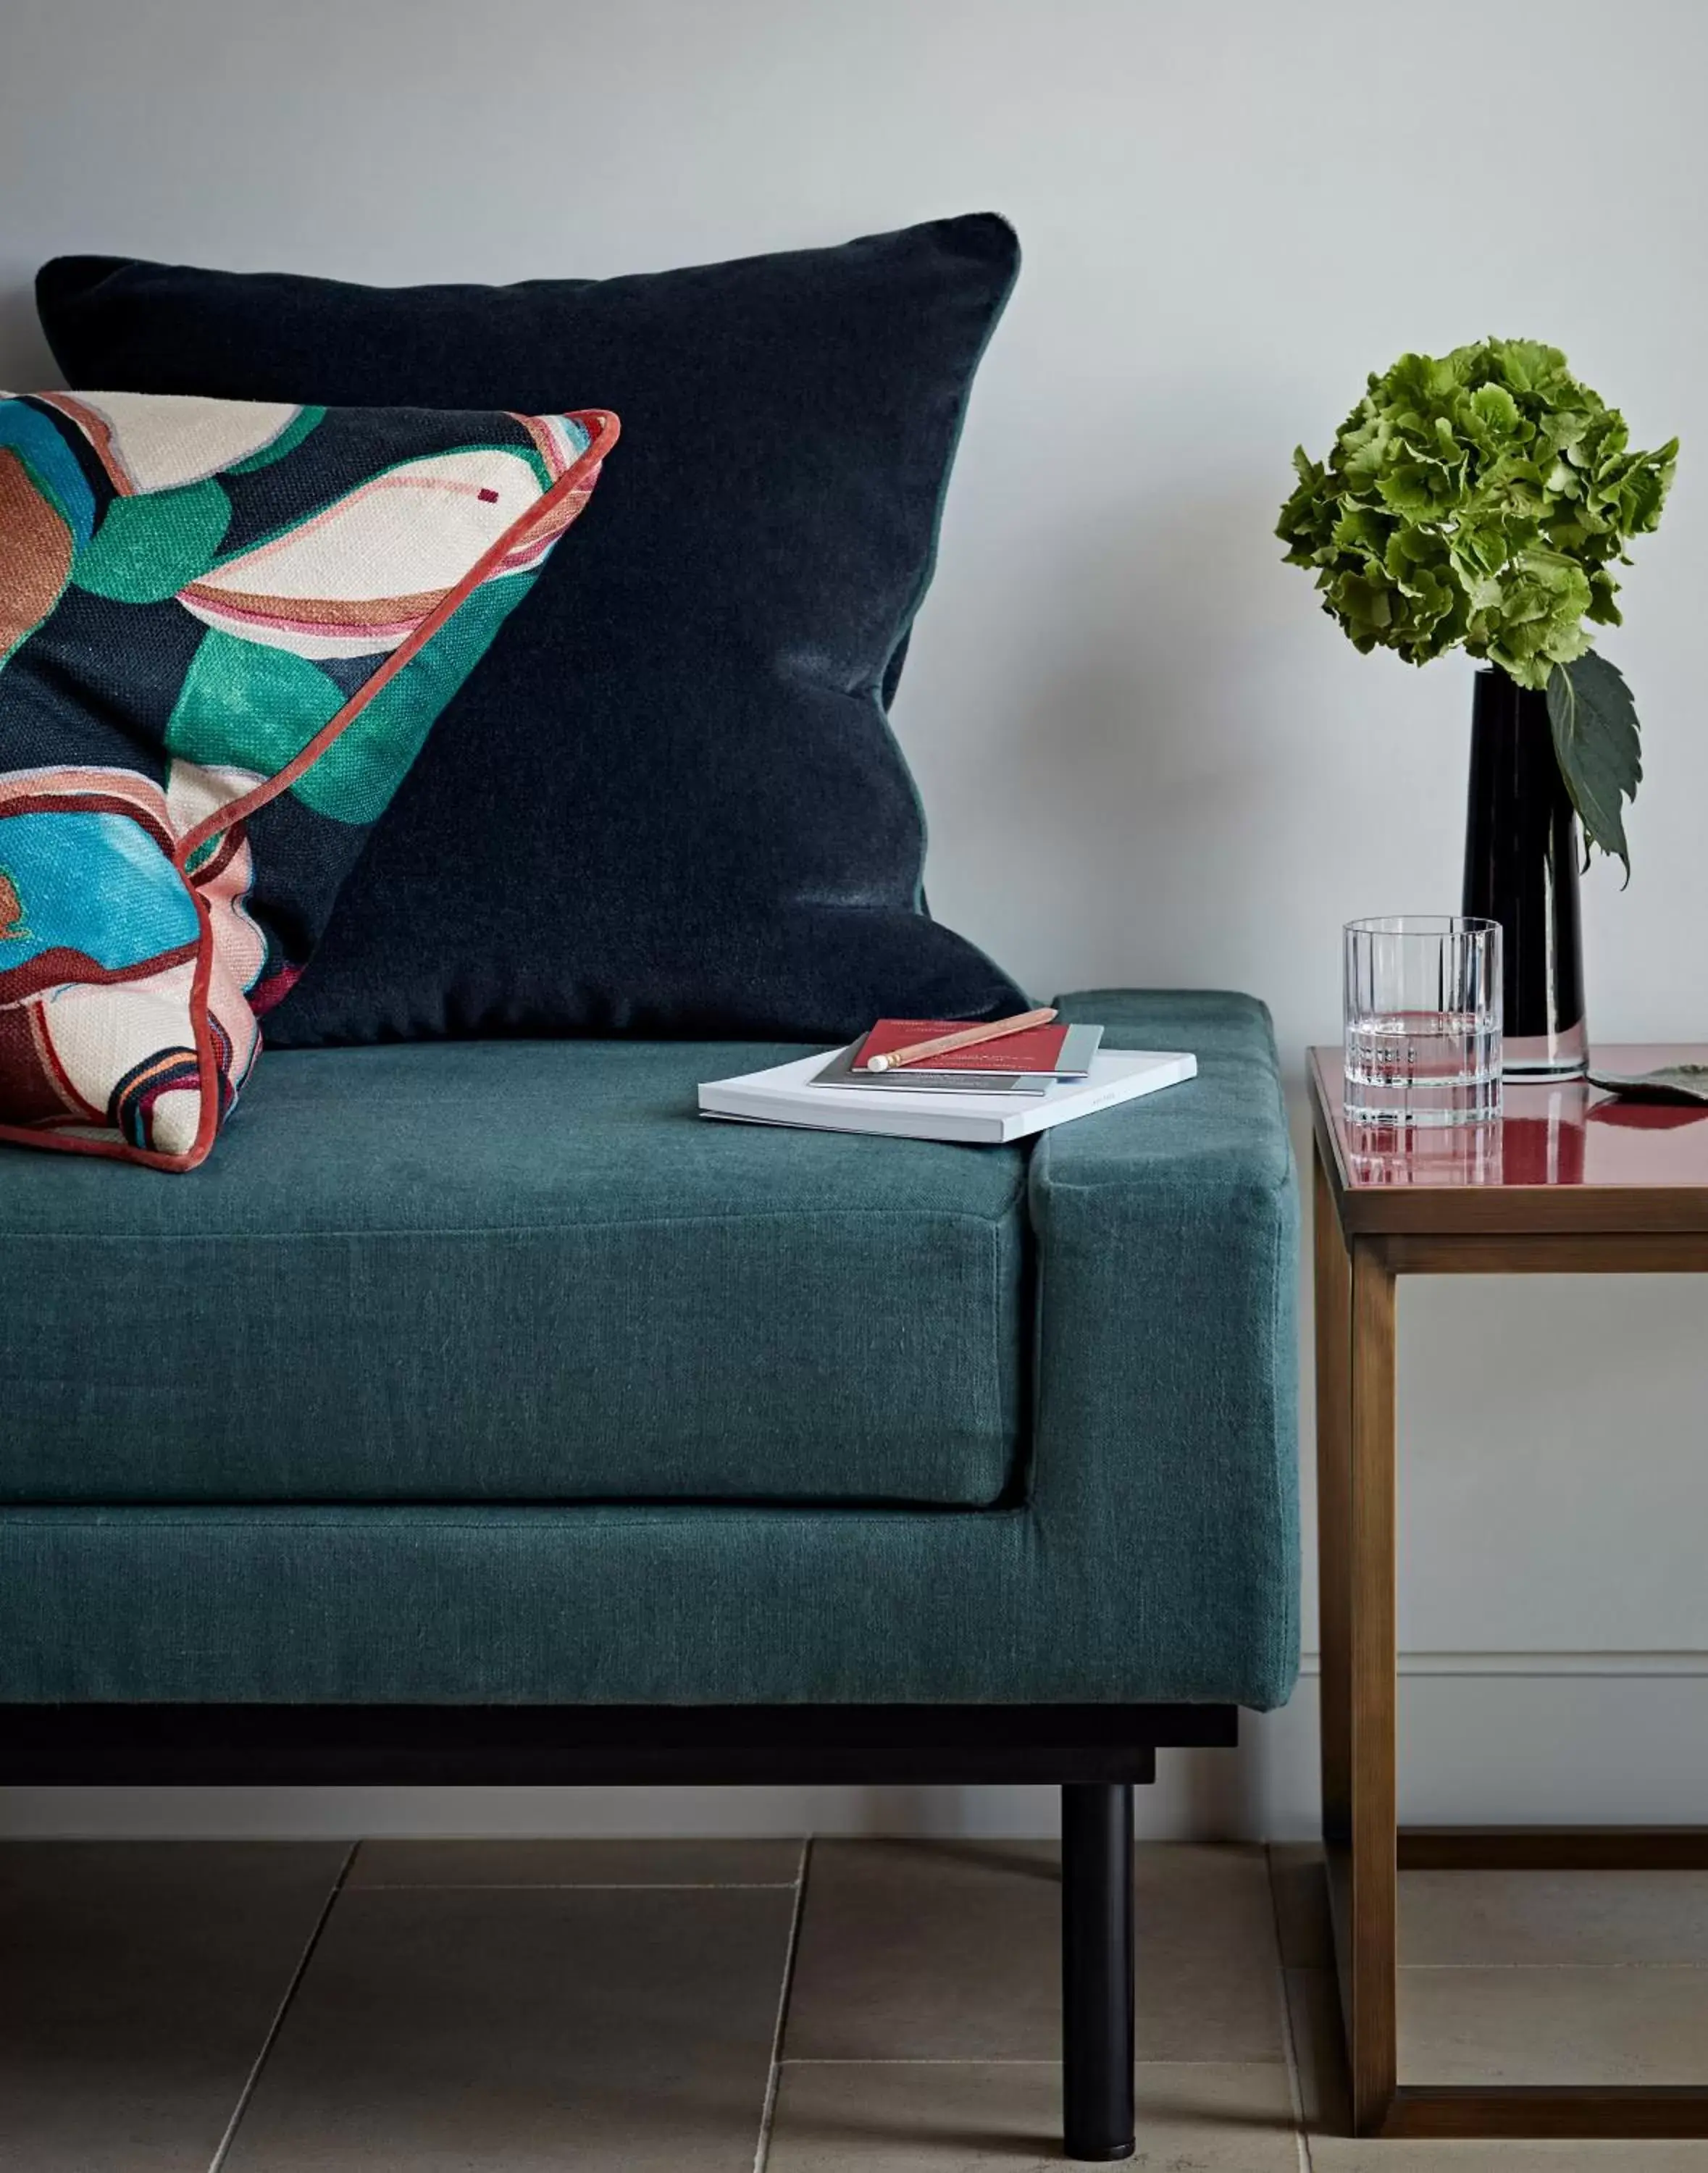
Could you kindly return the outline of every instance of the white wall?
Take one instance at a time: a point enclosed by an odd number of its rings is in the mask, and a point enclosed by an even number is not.
[[[1606,642],[1640,696],[1649,776],[1632,824],[1636,876],[1626,893],[1599,867],[1586,895],[1592,1022],[1601,1037],[1708,1037],[1708,768],[1698,598],[1708,538],[1708,435],[1698,434],[1708,311],[1700,218],[1708,183],[1708,13],[1688,0],[1440,0],[1425,10],[1366,0],[627,0],[615,8],[574,0],[8,0],[0,94],[0,381],[45,381],[26,283],[46,255],[83,249],[393,281],[615,272],[841,239],[967,208],[999,208],[1018,225],[1027,263],[983,374],[897,721],[931,810],[933,903],[1040,989],[1102,980],[1243,985],[1270,1000],[1287,1056],[1336,1033],[1337,925],[1354,913],[1452,907],[1457,887],[1470,667],[1357,658],[1270,540],[1296,439],[1320,450],[1373,366],[1496,331],[1552,340],[1627,414],[1638,443],[1685,437],[1673,505],[1627,581],[1628,628]],[[1405,1794],[1420,1816],[1700,1816],[1708,1789],[1708,1409],[1701,1286],[1647,1281],[1409,1286],[1404,1295]],[[1047,1797],[891,1792],[818,1797],[212,1800],[15,1797],[0,1814],[13,1827],[322,1822],[474,1825],[1042,1822]],[[1241,1761],[1179,1761],[1150,1809],[1167,1826],[1301,1828],[1310,1815],[1310,1682],[1287,1715],[1253,1730]]]

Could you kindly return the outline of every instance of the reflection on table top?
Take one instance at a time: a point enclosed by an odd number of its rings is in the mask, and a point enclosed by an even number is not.
[[[1581,1079],[1549,1085],[1506,1085],[1503,1117],[1490,1124],[1463,1127],[1408,1128],[1348,1124],[1342,1108],[1340,1050],[1319,1047],[1311,1051],[1311,1081],[1316,1106],[1331,1130],[1342,1182],[1349,1191],[1360,1194],[1387,1188],[1460,1189],[1577,1187],[1644,1190],[1708,1189],[1708,1108],[1619,1101]],[[1607,1044],[1594,1049],[1593,1068],[1624,1074],[1645,1072],[1672,1063],[1708,1063],[1708,1044]]]

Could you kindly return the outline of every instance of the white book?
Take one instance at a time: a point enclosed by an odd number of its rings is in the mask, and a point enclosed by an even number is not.
[[[822,1052],[760,1071],[705,1083],[698,1089],[699,1113],[707,1118],[969,1144],[1005,1144],[1188,1080],[1196,1076],[1196,1057],[1186,1053],[1099,1049],[1085,1079],[1060,1081],[1039,1095],[1017,1099],[1010,1094],[892,1090],[878,1097],[865,1087],[816,1086],[812,1080],[828,1061]]]

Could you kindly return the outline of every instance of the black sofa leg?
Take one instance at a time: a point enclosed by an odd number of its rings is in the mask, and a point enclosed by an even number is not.
[[[1079,1783],[1062,1787],[1062,1881],[1064,2149],[1069,2159],[1107,2161],[1130,2157],[1134,2149],[1134,1960],[1131,1883],[1133,1833],[1132,1791],[1127,1783]]]

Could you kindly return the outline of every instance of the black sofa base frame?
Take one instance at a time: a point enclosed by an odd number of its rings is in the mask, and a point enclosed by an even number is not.
[[[80,1704],[0,1706],[0,1785],[481,1785],[1043,1782],[1061,1785],[1064,2149],[1070,2158],[1106,2161],[1129,2157],[1134,2149],[1131,1785],[1152,1782],[1158,1748],[1231,1746],[1237,1739],[1237,1709],[1219,1705],[629,1707]]]

